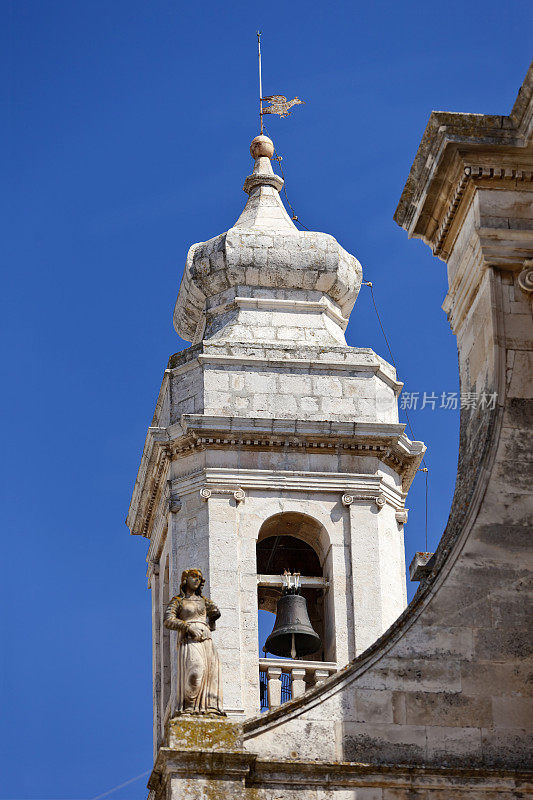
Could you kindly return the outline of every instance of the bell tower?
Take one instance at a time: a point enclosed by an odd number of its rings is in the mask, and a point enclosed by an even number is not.
[[[403,526],[407,519],[406,494],[426,448],[421,442],[410,442],[398,420],[397,400],[401,387],[393,367],[368,348],[347,346],[344,332],[362,281],[361,264],[328,234],[296,230],[278,195],[284,181],[272,170],[273,143],[260,135],[250,145],[255,168],[243,184],[248,198],[241,216],[227,232],[190,248],[174,312],[174,327],[192,346],[170,357],[144,448],[127,521],[131,533],[149,538],[147,562],[153,613],[154,752],[164,740],[166,723],[173,714],[176,685],[176,634],[163,626],[165,605],[179,590],[180,574],[188,567],[200,568],[206,580],[206,591],[222,612],[213,636],[220,658],[226,713],[237,720],[259,714],[262,681],[264,702],[272,707],[282,701],[282,690],[294,697],[349,663],[388,628],[406,605]],[[258,611],[275,612],[285,570],[299,573],[311,623],[321,639],[321,649],[301,660],[268,658],[258,649]]]

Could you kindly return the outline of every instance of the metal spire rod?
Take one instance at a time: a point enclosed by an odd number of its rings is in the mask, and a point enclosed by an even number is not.
[[[260,116],[260,130],[261,136],[263,133],[263,120],[262,97],[262,84],[261,61],[261,31],[257,31],[258,47],[258,55],[259,77],[259,94]]]

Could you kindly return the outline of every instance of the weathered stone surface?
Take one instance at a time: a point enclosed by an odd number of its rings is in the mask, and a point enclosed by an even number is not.
[[[168,747],[178,750],[187,750],[235,751],[242,747],[242,730],[238,724],[223,718],[183,714],[168,721]]]
[[[342,248],[332,236],[322,233],[299,231],[289,218],[279,197],[282,180],[273,173],[269,157],[256,158],[253,175],[246,179],[245,190],[250,194],[246,207],[233,228],[209,241],[193,245],[189,252],[174,314],[175,327],[183,339],[195,342],[202,338],[265,341],[312,341],[324,344],[345,343],[343,332],[361,285],[362,271],[358,260]]]
[[[430,574],[433,565],[431,561],[434,554],[430,552],[416,552],[409,566],[409,573],[411,581],[419,581]]]
[[[462,410],[457,485],[449,521],[430,568],[409,608],[393,623],[402,594],[391,590],[387,570],[397,575],[402,568],[400,530],[396,517],[408,459],[417,458],[390,418],[379,420],[380,402],[394,386],[395,376],[382,364],[374,371],[373,353],[344,349],[339,339],[343,299],[323,284],[293,290],[323,292],[328,310],[320,311],[324,296],[291,296],[291,308],[280,305],[276,258],[294,273],[308,263],[310,283],[326,273],[320,256],[307,260],[290,245],[268,265],[276,226],[289,238],[295,235],[276,202],[277,182],[257,163],[249,204],[234,229],[243,232],[251,225],[264,225],[261,242],[245,247],[230,270],[221,240],[194,251],[179,303],[196,320],[195,341],[202,339],[204,309],[207,337],[170,363],[144,454],[130,518],[134,532],[151,532],[150,556],[153,560],[154,631],[158,631],[157,600],[172,583],[184,552],[209,574],[210,590],[220,592],[226,626],[218,632],[221,660],[232,670],[230,692],[234,718],[242,714],[243,748],[217,753],[215,745],[196,752],[159,746],[153,797],[218,797],[225,769],[227,796],[258,800],[397,800],[459,798],[519,798],[531,793],[531,637],[527,604],[530,594],[531,552],[527,542],[531,527],[529,442],[533,388],[530,370],[533,329],[519,276],[533,249],[528,223],[533,155],[533,68],[509,117],[433,114],[395,217],[410,233],[427,241],[448,266],[449,292],[444,305],[458,342],[461,391],[496,396],[493,405]],[[340,664],[353,661],[314,689],[256,718],[249,699],[257,697],[257,655],[254,650],[256,594],[253,560],[264,520],[301,520],[299,534],[314,543],[331,582],[324,603],[333,634],[328,642]],[[309,321],[321,314],[320,336],[333,341],[326,347],[310,345]],[[351,398],[356,419],[375,414],[362,428],[346,429]],[[154,663],[165,665],[166,643],[155,634]],[[370,552],[387,544],[387,565],[368,562]],[[164,725],[166,708],[155,688],[156,725]],[[167,511],[170,492],[184,504],[177,515]],[[291,336],[306,353],[305,364],[296,364]],[[292,381],[285,412],[279,398],[287,381]],[[214,347],[228,362],[207,364]],[[245,276],[254,294],[237,294]],[[255,319],[257,339],[244,335]],[[234,410],[220,415],[233,393]],[[252,366],[259,380],[248,381]]]

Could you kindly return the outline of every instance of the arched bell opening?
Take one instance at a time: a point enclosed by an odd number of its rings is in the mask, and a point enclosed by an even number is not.
[[[293,512],[286,512],[274,516],[265,521],[260,530],[257,544],[258,604],[260,623],[260,634],[266,626],[261,624],[263,612],[271,612],[272,618],[267,624],[269,634],[274,624],[278,600],[282,595],[282,584],[281,577],[284,572],[300,573],[302,582],[301,593],[307,601],[307,610],[312,627],[320,637],[323,646],[316,652],[303,656],[302,660],[319,661],[329,660],[334,655],[327,652],[327,644],[331,639],[325,629],[325,606],[324,602],[325,588],[324,560],[323,553],[327,550],[324,529],[317,521],[306,515]]]

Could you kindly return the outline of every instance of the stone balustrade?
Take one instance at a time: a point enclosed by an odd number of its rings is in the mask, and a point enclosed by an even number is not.
[[[302,695],[308,690],[322,683],[331,675],[337,672],[337,666],[335,662],[330,662],[284,659],[261,658],[259,662],[261,685],[261,710],[272,710],[288,700],[296,698]]]

